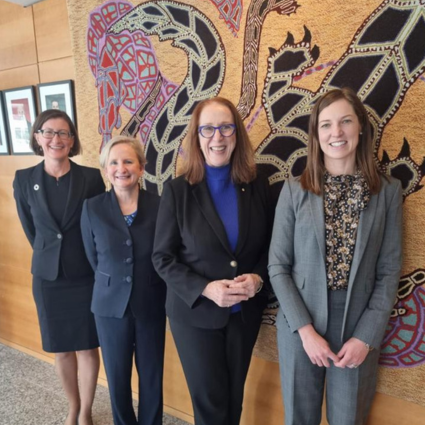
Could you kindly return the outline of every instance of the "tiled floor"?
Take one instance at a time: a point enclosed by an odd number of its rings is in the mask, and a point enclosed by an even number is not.
[[[0,425],[63,425],[66,416],[67,406],[66,400],[52,365],[32,357],[21,352],[0,344]],[[93,411],[94,425],[113,425],[108,390],[102,386],[98,386]],[[171,416],[164,414],[163,425],[188,425],[187,423]]]

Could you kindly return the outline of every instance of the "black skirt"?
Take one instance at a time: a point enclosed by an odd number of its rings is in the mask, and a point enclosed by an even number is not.
[[[47,281],[33,276],[33,294],[37,309],[42,339],[43,351],[55,353],[85,350],[97,348],[99,344],[93,315],[90,310],[94,281],[94,276],[75,280],[71,280],[61,276],[54,281]]]

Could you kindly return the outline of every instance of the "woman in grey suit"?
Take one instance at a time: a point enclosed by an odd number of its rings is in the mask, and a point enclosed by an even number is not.
[[[64,425],[92,425],[91,412],[96,386],[99,367],[98,340],[93,316],[90,309],[94,280],[93,272],[84,251],[80,227],[81,210],[84,200],[103,192],[105,188],[99,169],[80,166],[68,158],[81,153],[81,145],[75,126],[66,113],[58,110],[46,110],[37,117],[31,132],[31,146],[35,154],[43,156],[44,160],[34,167],[17,171],[13,186],[20,221],[33,250],[31,271],[33,275],[33,290],[41,331],[43,349],[48,352],[55,353],[55,366],[69,403],[69,412]]]
[[[84,202],[81,223],[84,245],[89,260],[95,273],[95,282],[91,309],[94,314],[107,376],[115,425],[161,425],[163,408],[162,386],[165,336],[165,304],[166,286],[156,273],[151,258],[160,197],[139,188],[146,161],[140,141],[124,136],[114,136],[103,149],[100,158],[100,164],[113,189]],[[133,408],[131,382],[133,355],[139,376],[139,401],[137,419]]]
[[[334,89],[323,95],[314,106],[310,119],[307,165],[302,177],[286,181],[278,202],[269,257],[269,273],[272,285],[280,304],[277,321],[281,376],[285,408],[285,425],[320,425],[325,379],[326,378],[327,417],[330,425],[360,425],[365,423],[375,391],[380,347],[396,295],[401,267],[402,193],[400,181],[379,173],[373,157],[373,143],[370,124],[365,108],[351,89]]]

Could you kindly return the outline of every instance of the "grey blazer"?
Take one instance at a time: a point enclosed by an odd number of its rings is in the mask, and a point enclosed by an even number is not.
[[[276,210],[273,233],[269,255],[269,272],[271,283],[280,304],[278,321],[285,317],[292,333],[311,322],[319,334],[324,335],[327,328],[328,311],[325,254],[325,235],[323,198],[302,189],[298,179],[290,179],[284,184]],[[386,179],[382,177],[382,189],[377,195],[373,195],[366,209],[361,212],[354,254],[350,272],[347,297],[341,339],[344,343],[348,338],[355,337],[377,349],[381,344],[397,292],[402,260],[402,191],[400,181],[393,178]]]

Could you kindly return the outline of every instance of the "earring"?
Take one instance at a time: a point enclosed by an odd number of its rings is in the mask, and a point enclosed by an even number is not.
[[[363,132],[360,132],[359,134],[360,136],[363,135]]]
[[[109,180],[106,180],[106,185],[105,183],[106,189],[107,192],[111,191],[111,184]]]
[[[138,180],[138,182],[140,190],[143,189],[143,179],[141,176]]]

